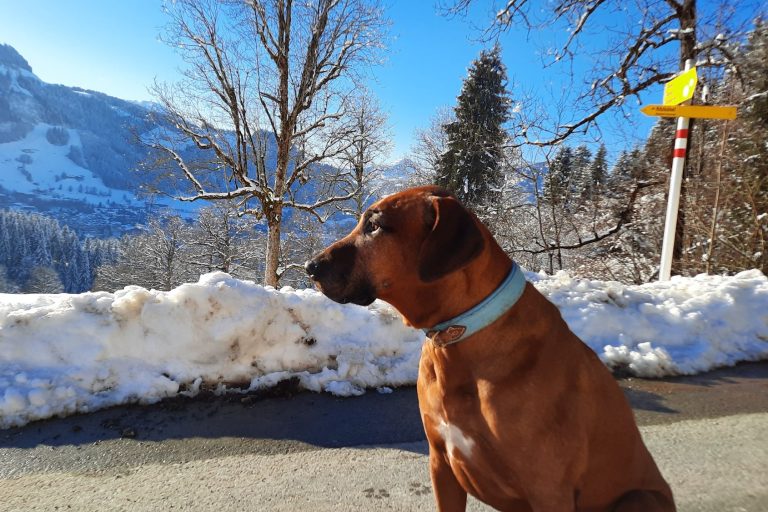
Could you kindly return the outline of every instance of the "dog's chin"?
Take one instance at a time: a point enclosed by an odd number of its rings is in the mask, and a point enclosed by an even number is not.
[[[358,295],[349,298],[341,303],[350,303],[362,306],[367,306],[374,302],[376,298],[373,294],[369,293]]]
[[[326,296],[337,303],[346,304],[350,303],[363,306],[369,305],[376,300],[376,296],[372,286],[366,284],[353,290],[338,290],[328,286],[323,286],[323,283],[315,282],[317,288]]]

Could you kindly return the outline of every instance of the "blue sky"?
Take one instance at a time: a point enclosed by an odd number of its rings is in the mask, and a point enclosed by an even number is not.
[[[65,2],[46,0],[9,1],[2,2],[0,22],[0,42],[12,45],[28,60],[35,73],[44,81],[96,90],[121,98],[133,100],[152,100],[146,88],[156,79],[173,82],[181,62],[171,49],[157,39],[166,20],[161,8],[162,0],[69,0]],[[453,106],[470,63],[486,45],[477,41],[478,33],[471,25],[484,25],[489,18],[481,0],[470,18],[449,18],[439,15],[432,0],[385,0],[391,22],[391,41],[387,62],[374,70],[370,86],[389,115],[394,141],[392,161],[402,157],[412,145],[414,130],[428,124],[431,116],[442,106]],[[524,89],[546,90],[552,88],[556,97],[563,85],[550,69],[543,69],[537,43],[526,41],[526,34],[514,31],[502,36],[503,55],[510,79]],[[639,126],[629,131],[635,136],[644,137],[652,123],[638,114]],[[617,148],[624,145],[611,135],[611,147]]]

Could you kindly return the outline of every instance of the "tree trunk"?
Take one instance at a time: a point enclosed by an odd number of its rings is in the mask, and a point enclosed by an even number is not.
[[[267,247],[266,252],[265,265],[264,284],[269,286],[278,287],[279,283],[278,266],[279,268],[281,246],[280,244],[281,222],[281,212],[279,213],[271,213],[267,216],[268,230]]]
[[[681,33],[679,61],[681,71],[685,66],[686,59],[695,59],[697,55],[696,46],[697,39],[695,30],[697,22],[696,10],[696,0],[685,0],[677,11],[679,17]]]
[[[356,163],[354,167],[356,184],[360,191],[355,196],[354,200],[356,205],[356,220],[360,219],[365,208],[365,198],[363,190],[364,182],[364,165],[361,163]]]
[[[716,170],[716,186],[711,226],[709,233],[709,243],[707,255],[705,272],[709,275],[713,267],[712,260],[714,256],[714,251],[717,239],[717,222],[719,213],[722,178],[722,169],[725,150],[730,124],[727,120],[723,129],[720,147],[718,164]]]
[[[680,71],[685,70],[686,59],[696,59],[696,0],[684,0],[678,11],[681,32],[680,49]],[[680,194],[679,209],[674,240],[672,262],[672,274],[683,275],[683,244],[686,227],[686,217],[687,181],[689,176],[688,167],[689,158],[686,158],[684,166]],[[689,127],[688,140],[688,147],[690,150],[695,124],[692,122]]]

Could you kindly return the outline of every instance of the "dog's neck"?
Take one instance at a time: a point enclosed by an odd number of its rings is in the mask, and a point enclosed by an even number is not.
[[[382,298],[393,305],[403,316],[407,324],[415,328],[428,329],[448,320],[456,317],[478,305],[494,292],[507,277],[514,264],[497,243],[489,232],[483,227],[487,249],[479,257],[463,268],[431,283],[422,283],[414,289],[397,297]],[[448,296],[445,290],[453,290]]]
[[[514,264],[508,275],[497,288],[477,305],[457,316],[424,330],[425,334],[437,347],[444,347],[464,340],[493,323],[513,307],[524,292],[526,281],[521,269]]]

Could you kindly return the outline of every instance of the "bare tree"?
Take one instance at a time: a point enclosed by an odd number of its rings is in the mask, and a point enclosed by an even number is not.
[[[134,285],[168,291],[182,283],[197,277],[198,273],[192,274],[186,264],[184,255],[187,250],[189,241],[189,227],[179,216],[165,215],[150,221],[144,232],[134,235],[124,235],[119,241],[116,262],[98,267],[93,288],[97,290],[108,290],[112,291],[125,286]]]
[[[46,293],[51,294],[64,292],[64,288],[58,273],[52,267],[48,266],[36,265],[31,269],[29,278],[22,288],[22,292],[31,294],[38,293]]]
[[[455,121],[455,114],[452,108],[442,107],[433,115],[427,127],[416,131],[414,144],[410,152],[410,158],[413,165],[412,185],[423,185],[436,183],[440,159],[447,149],[448,143],[448,135],[444,127]]]
[[[286,0],[251,0],[220,2],[213,0],[179,0],[169,5],[168,42],[180,51],[188,64],[183,81],[173,87],[158,84],[154,90],[173,129],[155,131],[156,138],[147,142],[176,166],[188,184],[186,194],[177,194],[183,201],[237,199],[242,213],[252,214],[266,222],[268,230],[264,282],[276,286],[287,265],[281,258],[281,226],[287,209],[304,210],[322,222],[324,207],[336,201],[349,200],[354,194],[317,198],[298,192],[313,176],[318,163],[337,157],[349,146],[348,128],[344,121],[346,97],[353,88],[357,70],[377,59],[385,23],[376,0],[315,0],[303,3]],[[192,142],[195,153],[185,149]]]
[[[559,47],[545,52],[551,59],[547,66],[585,54],[589,45],[580,44],[594,33],[600,33],[607,42],[589,55],[593,68],[592,73],[584,77],[584,87],[573,101],[573,115],[551,127],[543,127],[539,131],[528,130],[520,143],[539,145],[558,144],[571,135],[588,132],[603,115],[618,108],[623,109],[631,97],[639,98],[640,94],[656,84],[666,82],[684,67],[686,60],[693,59],[696,66],[721,68],[734,64],[734,43],[742,39],[746,32],[751,16],[743,16],[749,12],[756,13],[759,3],[752,0],[698,3],[694,0],[638,0],[629,3],[609,0],[560,0],[553,2],[522,0],[505,0],[500,5],[494,4],[495,15],[484,36],[492,38],[513,27],[522,27],[529,31],[548,29],[559,27],[567,36],[564,41],[546,41]],[[457,0],[445,9],[454,14],[464,13],[477,0]]]
[[[17,287],[8,279],[6,266],[0,264],[0,293],[14,293],[17,291]]]
[[[217,270],[228,273],[234,276],[253,279],[254,275],[253,269],[258,268],[263,260],[263,240],[255,234],[252,218],[237,215],[236,206],[227,202],[218,202],[210,207],[201,210],[195,226],[190,230],[189,253],[185,257],[190,267],[201,273]]]
[[[343,184],[342,191],[347,194],[352,193],[353,210],[345,210],[359,219],[370,199],[377,196],[378,191],[375,186],[375,177],[380,174],[382,161],[389,152],[391,144],[389,142],[391,138],[387,125],[387,117],[370,91],[363,90],[353,98],[350,110],[351,125],[352,129],[350,133],[351,143],[343,152],[340,159],[348,173],[348,178]]]

